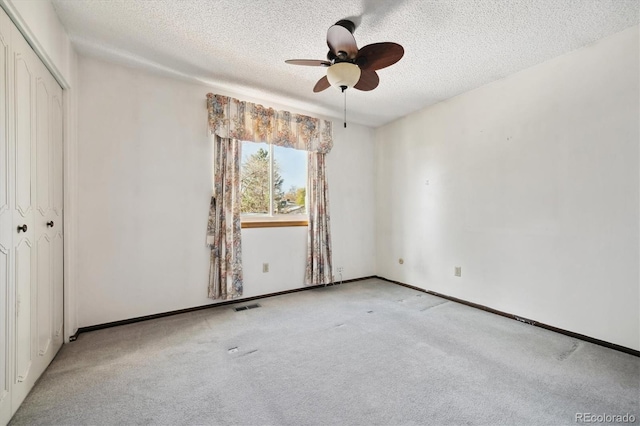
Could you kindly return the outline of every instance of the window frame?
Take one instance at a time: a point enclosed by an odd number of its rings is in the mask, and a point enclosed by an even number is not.
[[[308,226],[308,212],[304,214],[284,214],[274,215],[273,203],[274,205],[273,193],[274,175],[273,177],[274,145],[266,142],[257,142],[240,140],[240,144],[251,143],[264,143],[268,145],[269,161],[269,186],[270,190],[269,211],[268,215],[260,214],[241,214],[241,228],[289,227]],[[308,208],[308,193],[307,189],[308,177],[308,157],[307,155],[306,166],[306,174],[307,182],[305,182],[305,208]],[[241,180],[242,178],[242,164],[241,166]],[[283,147],[283,148],[294,149],[294,148]]]

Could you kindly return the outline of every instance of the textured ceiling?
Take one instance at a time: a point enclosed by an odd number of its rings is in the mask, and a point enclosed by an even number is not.
[[[325,68],[285,65],[285,59],[324,59],[327,53],[326,30],[339,19],[350,18],[358,25],[354,34],[359,47],[375,42],[392,41],[405,46],[405,56],[399,63],[379,71],[380,85],[372,92],[363,92],[352,89],[347,94],[348,121],[376,127],[419,109],[509,75],[638,24],[640,0],[279,0],[51,0],[77,49],[81,53],[195,79],[224,90],[318,114],[342,117],[343,97],[334,87],[318,94],[312,92],[313,84],[327,72]]]

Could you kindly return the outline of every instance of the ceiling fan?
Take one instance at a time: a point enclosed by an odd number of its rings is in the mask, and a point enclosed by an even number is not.
[[[339,87],[343,92],[348,88],[352,87],[359,90],[368,91],[375,89],[379,83],[379,78],[376,71],[394,64],[400,60],[404,54],[404,50],[402,46],[396,43],[389,42],[373,43],[358,49],[353,33],[356,25],[350,20],[340,20],[329,28],[327,34],[327,42],[329,49],[326,60],[291,59],[284,62],[295,65],[327,67],[327,75],[321,78],[312,89],[316,93],[324,90],[331,86]]]

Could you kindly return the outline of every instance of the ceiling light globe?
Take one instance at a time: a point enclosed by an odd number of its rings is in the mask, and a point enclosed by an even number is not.
[[[357,84],[361,75],[361,70],[357,65],[347,62],[341,62],[331,65],[327,70],[327,78],[330,84],[335,87],[340,88],[343,86],[350,88]]]

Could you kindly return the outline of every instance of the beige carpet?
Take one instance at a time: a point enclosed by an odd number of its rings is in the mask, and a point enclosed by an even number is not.
[[[258,300],[262,307],[235,313],[232,305],[81,334],[76,342],[65,345],[12,420],[11,424],[71,424],[360,425],[464,425],[576,425],[576,413],[619,415],[633,414],[640,423],[640,358],[561,335],[383,281],[374,279]]]

